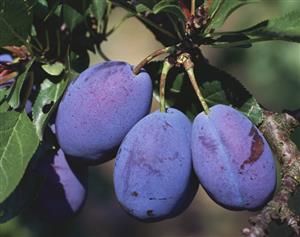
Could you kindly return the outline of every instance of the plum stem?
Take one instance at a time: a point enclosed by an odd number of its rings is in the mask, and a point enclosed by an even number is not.
[[[136,66],[134,67],[133,72],[136,76],[144,66],[156,57],[163,54],[167,53],[170,54],[174,53],[179,45],[174,45],[172,46],[166,47],[158,50],[154,52],[149,55],[144,59]]]
[[[191,15],[195,16],[195,12],[196,4],[195,0],[192,0],[191,5]]]
[[[165,87],[167,76],[169,71],[174,65],[169,62],[168,58],[167,57],[164,61],[162,70],[160,80],[160,88],[159,92],[160,102],[160,112],[165,112]]]
[[[209,113],[209,109],[204,97],[202,94],[195,77],[194,70],[194,64],[191,59],[190,55],[187,53],[183,53],[178,57],[177,62],[183,65],[188,75],[193,87],[196,94],[204,110],[205,114],[207,114]]]

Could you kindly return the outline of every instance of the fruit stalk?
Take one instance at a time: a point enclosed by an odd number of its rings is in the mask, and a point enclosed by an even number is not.
[[[195,16],[195,12],[196,4],[195,0],[192,0],[191,5],[191,15],[194,16]]]
[[[207,114],[209,113],[209,109],[204,97],[202,94],[200,89],[197,83],[194,73],[194,64],[191,59],[189,54],[185,53],[184,53],[179,56],[178,61],[179,63],[183,64],[184,67],[188,75],[193,87],[196,94],[204,110],[205,114]]]
[[[162,70],[160,80],[160,89],[159,93],[160,99],[160,112],[165,112],[165,87],[167,76],[169,71],[173,66],[169,61],[167,58],[164,61]]]
[[[290,198],[296,190],[300,183],[300,153],[295,144],[291,141],[290,136],[291,132],[297,127],[299,126],[299,121],[287,113],[280,114],[265,111],[264,114],[265,118],[263,123],[261,126],[261,130],[268,141],[281,164],[283,176],[282,177],[281,186],[276,194],[273,198],[261,211],[258,215],[251,217],[249,221],[251,226],[243,229],[242,232],[246,237],[263,237],[267,236],[267,229],[272,220],[278,220],[282,222],[286,222],[294,231],[295,233],[299,234],[300,227],[299,224],[299,217],[289,208],[288,203]]]
[[[134,67],[133,72],[136,76],[144,66],[151,61],[156,57],[166,53],[170,54],[174,53],[179,45],[174,45],[172,46],[166,47],[158,50],[154,52],[149,55],[144,59],[136,66]]]

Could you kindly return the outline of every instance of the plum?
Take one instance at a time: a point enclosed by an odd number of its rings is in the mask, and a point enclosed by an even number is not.
[[[123,208],[132,216],[143,221],[156,221],[173,217],[181,213],[188,207],[197,191],[199,184],[195,179],[192,167],[191,148],[190,150],[191,123],[185,115],[176,109],[168,109],[167,112],[155,112],[143,118],[131,129],[122,142],[117,154],[114,171],[114,187],[117,198]]]
[[[32,111],[32,102],[29,100],[27,100],[25,106],[25,110],[27,114],[30,114]]]
[[[13,61],[13,59],[11,55],[7,54],[0,54],[0,66],[2,62],[3,63],[7,63],[7,62],[9,63]],[[15,82],[15,78],[13,78],[5,82],[0,84],[0,89],[5,87],[9,87]],[[1,72],[0,74],[1,76]]]
[[[133,74],[132,66],[124,62],[112,61],[92,66],[80,74],[78,78],[69,85],[59,106],[56,118],[56,123],[57,137],[60,145],[64,152],[74,157],[80,157],[80,160],[90,164],[95,163],[101,163],[113,158],[118,147],[122,140],[133,125],[149,112],[152,100],[152,83],[149,74],[142,70],[137,76]]]
[[[87,189],[87,167],[76,167],[68,163],[62,150],[60,148],[56,154],[50,155],[41,160],[36,168],[37,172],[45,178],[43,185],[40,190],[37,198],[34,203],[33,209],[42,218],[50,222],[58,222],[67,220],[77,213],[83,205],[86,199]]]
[[[0,62],[12,62],[13,60],[12,56],[9,54],[1,54],[0,57]]]
[[[276,169],[271,150],[267,142],[260,131],[257,128],[248,118],[238,111],[229,106],[223,105],[216,105],[211,107],[208,116],[203,112],[197,115],[193,123],[192,134],[192,148],[193,166],[201,184],[215,202],[226,208],[236,210],[254,210],[259,208],[265,204],[273,194],[276,184]]]

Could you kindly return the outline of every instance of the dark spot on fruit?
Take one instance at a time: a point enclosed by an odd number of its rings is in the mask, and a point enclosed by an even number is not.
[[[169,128],[173,128],[172,125],[171,126],[168,122],[164,122],[163,126],[162,124],[164,130],[167,130]]]
[[[151,200],[158,200],[162,201],[163,200],[167,200],[167,198],[156,198],[152,197],[148,199]]]
[[[153,217],[154,215],[153,210],[147,210],[147,212],[146,212],[149,217]]]
[[[132,196],[137,197],[139,195],[138,192],[135,191],[131,193]]]
[[[240,168],[243,170],[246,164],[250,164],[256,162],[260,157],[263,152],[264,148],[264,143],[262,138],[259,134],[257,130],[253,125],[248,135],[253,137],[251,147],[250,155],[248,159],[244,161]]]
[[[134,163],[140,167],[141,167],[147,170],[149,175],[150,174],[156,176],[162,176],[162,174],[160,170],[155,167],[152,167],[152,166],[151,162],[149,165],[148,161],[152,159],[143,158],[145,157],[140,157],[140,160],[139,158],[138,163],[136,160],[132,159],[130,160],[134,160]]]
[[[217,147],[217,146],[212,139],[207,136],[198,136],[199,141],[200,141],[205,148],[211,153],[216,153]]]
[[[43,106],[42,108],[42,112],[45,114],[49,112],[54,103],[52,100],[51,103],[49,103]]]
[[[224,166],[220,166],[221,171],[222,170],[225,170]]]

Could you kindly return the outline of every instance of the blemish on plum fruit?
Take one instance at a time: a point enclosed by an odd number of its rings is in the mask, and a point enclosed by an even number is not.
[[[160,171],[160,170],[153,168],[150,164],[144,163],[143,162],[141,166],[146,169],[147,169],[150,174],[157,176],[162,176],[161,172]]]
[[[148,199],[151,200],[160,200],[158,201],[163,200],[167,200],[167,198],[156,198],[152,197]]]
[[[162,125],[164,130],[166,131],[168,128],[173,128],[172,125],[171,125],[167,122],[165,121],[163,125]]]
[[[139,195],[138,192],[134,191],[131,193],[132,196],[137,197]]]
[[[262,138],[254,126],[253,125],[249,133],[249,136],[253,136],[251,147],[251,151],[250,155],[248,159],[244,161],[240,168],[243,170],[246,164],[250,164],[255,162],[259,159],[263,152],[264,148],[264,143]]]
[[[153,217],[154,215],[153,210],[147,210],[147,212],[146,212],[149,217]]]
[[[217,148],[217,145],[215,144],[213,140],[206,136],[198,136],[199,141],[201,142],[206,149],[212,153],[216,153],[215,152]]]

